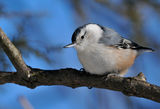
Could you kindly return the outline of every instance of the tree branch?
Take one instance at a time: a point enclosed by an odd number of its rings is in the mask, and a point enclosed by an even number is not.
[[[126,78],[117,76],[110,76],[108,77],[104,76],[92,75],[87,73],[83,71],[75,70],[76,69],[66,68],[68,69],[52,70],[32,69],[32,73],[30,78],[29,79],[27,78],[16,79],[17,77],[16,72],[12,73],[14,72],[8,73],[10,72],[1,72],[0,75],[0,84],[9,83],[15,83],[21,85],[26,86],[29,88],[34,88],[41,85],[62,85],[74,88],[83,86],[90,87],[101,88],[113,90],[122,92],[123,93],[128,96],[134,96],[146,98],[157,102],[160,102],[160,87],[153,85],[141,80],[139,80],[134,77],[133,78],[129,77]],[[6,73],[5,77],[4,75]],[[1,76],[2,75],[3,73],[3,76]]]
[[[28,68],[23,60],[21,55],[19,51],[12,43],[8,38],[1,28],[0,29],[0,44],[3,49],[9,58],[12,63],[16,69],[17,71],[17,73],[20,77],[21,75],[25,76],[23,75],[27,76],[30,76],[30,69]]]
[[[150,84],[147,82],[145,82],[145,78],[143,74],[142,73],[140,74],[136,77],[129,77],[127,78],[115,76],[108,76],[108,77],[105,75],[101,76],[88,74],[87,72],[77,70],[69,68],[65,69],[53,70],[45,70],[32,68],[27,66],[23,60],[21,55],[17,48],[15,47],[7,37],[4,32],[0,28],[0,44],[3,49],[8,56],[15,68],[16,68],[17,72],[6,72],[0,71],[0,84],[11,83],[15,83],[21,85],[26,86],[29,88],[34,88],[41,85],[62,85],[74,88],[83,86],[101,88],[113,90],[117,91],[121,91],[123,93],[128,96],[134,96],[146,98],[157,102],[160,102],[160,87]]]

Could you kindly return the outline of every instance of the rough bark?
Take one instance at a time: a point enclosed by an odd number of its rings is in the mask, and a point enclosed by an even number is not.
[[[123,93],[128,96],[134,96],[146,98],[157,102],[160,102],[160,87],[151,84],[145,81],[145,76],[141,73],[136,77],[129,77],[127,78],[115,76],[107,76],[105,75],[101,76],[88,74],[87,72],[69,68],[63,69],[53,70],[49,70],[37,69],[29,67],[25,64],[18,49],[14,46],[1,29],[0,30],[0,44],[16,69],[18,71],[16,72],[8,72],[0,71],[0,84],[11,83],[13,83],[21,85],[26,86],[29,88],[34,88],[41,85],[62,85],[74,88],[79,87],[85,86],[88,87],[92,87],[108,89],[122,92]]]

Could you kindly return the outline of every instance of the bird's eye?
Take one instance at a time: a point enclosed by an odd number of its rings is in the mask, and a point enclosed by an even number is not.
[[[81,39],[84,39],[84,36],[81,36]]]

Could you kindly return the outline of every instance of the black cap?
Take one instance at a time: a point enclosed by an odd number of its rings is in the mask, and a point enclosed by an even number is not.
[[[73,44],[76,40],[77,36],[81,31],[81,29],[84,27],[82,26],[78,28],[74,31],[74,32],[72,36],[72,42]]]

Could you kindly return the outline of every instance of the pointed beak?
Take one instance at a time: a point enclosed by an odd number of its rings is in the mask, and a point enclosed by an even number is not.
[[[70,43],[72,44],[69,44],[63,47],[64,48],[68,48],[73,47],[77,44],[74,43]]]

